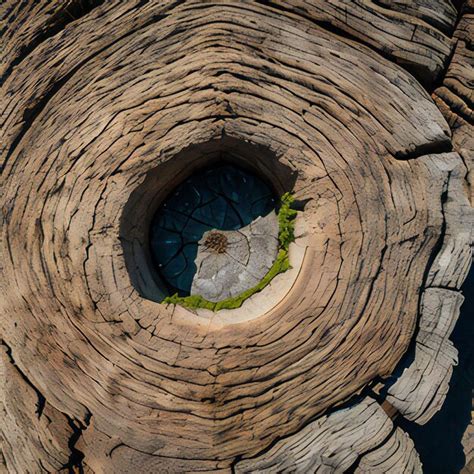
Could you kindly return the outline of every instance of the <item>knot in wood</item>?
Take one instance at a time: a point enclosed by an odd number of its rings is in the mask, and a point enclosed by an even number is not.
[[[227,237],[223,234],[219,232],[211,232],[207,237],[204,243],[204,245],[207,249],[221,254],[226,252],[228,241]]]

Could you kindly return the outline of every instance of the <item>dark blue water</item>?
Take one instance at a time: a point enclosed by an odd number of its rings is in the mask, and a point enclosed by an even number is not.
[[[150,231],[150,242],[151,252],[160,274],[168,285],[171,293],[177,292],[181,296],[189,295],[196,268],[194,263],[197,253],[199,241],[205,232],[215,229],[224,230],[237,230],[249,224],[259,216],[264,216],[275,209],[276,201],[271,189],[263,180],[249,172],[233,165],[227,164],[202,170],[194,174],[178,186],[162,204],[153,218]]]

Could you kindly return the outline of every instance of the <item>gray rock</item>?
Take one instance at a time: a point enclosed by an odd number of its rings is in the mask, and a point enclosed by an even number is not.
[[[210,301],[216,302],[236,296],[258,284],[270,269],[278,253],[278,219],[275,212],[271,212],[267,216],[258,218],[247,226],[235,231],[212,230],[205,233],[199,243],[198,252],[195,261],[197,270],[193,279],[191,290],[191,295],[200,295]]]

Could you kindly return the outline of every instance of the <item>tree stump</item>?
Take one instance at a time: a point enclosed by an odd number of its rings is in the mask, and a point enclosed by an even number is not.
[[[422,472],[421,464],[413,442],[393,421],[398,415],[425,424],[443,405],[457,352],[449,339],[463,299],[459,290],[472,262],[472,32],[474,27],[474,3],[449,0],[371,1],[273,0],[5,1],[2,6],[0,157],[2,165],[0,451],[4,470],[14,472]],[[150,253],[150,227],[157,210],[175,188],[203,168],[228,163],[240,166],[267,182],[277,197],[289,193],[294,198],[293,238],[287,240],[287,264],[239,305],[216,310],[170,303],[171,290],[164,283]],[[234,279],[228,277],[217,294],[217,301],[236,292],[229,291],[242,268],[263,276],[283,249],[254,243],[260,232],[275,240],[276,229],[222,230],[220,236],[197,241],[203,247],[215,247],[220,267],[228,264]],[[239,233],[247,237],[248,252],[238,258],[252,265],[222,263],[228,242]]]

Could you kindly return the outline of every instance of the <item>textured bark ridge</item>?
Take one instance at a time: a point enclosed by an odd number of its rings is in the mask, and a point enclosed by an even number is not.
[[[421,464],[410,438],[398,428],[394,428],[393,424],[378,403],[368,396],[349,408],[341,409],[310,424],[291,437],[277,442],[273,448],[258,458],[237,462],[235,472],[244,473],[263,472],[267,473],[280,472],[344,472],[355,466],[355,472],[366,472],[374,469],[378,472],[420,472]]]
[[[444,78],[441,84],[434,92],[433,97],[454,132],[452,138],[455,149],[462,157],[468,169],[468,176],[469,196],[471,205],[474,201],[474,179],[473,175],[474,159],[474,144],[473,123],[474,119],[473,104],[473,81],[474,51],[473,47],[474,29],[474,2],[470,0],[464,4],[454,36],[456,43]]]
[[[463,298],[458,291],[470,267],[473,224],[472,203],[472,1],[457,13],[449,0],[385,1],[163,1],[15,2],[2,3],[0,154],[2,173],[1,295],[0,463],[10,472],[219,472],[420,472],[422,467],[412,440],[390,420],[397,413],[422,425],[442,406],[457,353],[449,339]],[[271,183],[278,194],[293,193],[298,210],[289,256],[292,268],[235,310],[197,312],[161,302],[164,295],[149,264],[148,234],[151,216],[169,192],[192,172],[224,158],[253,170]]]

